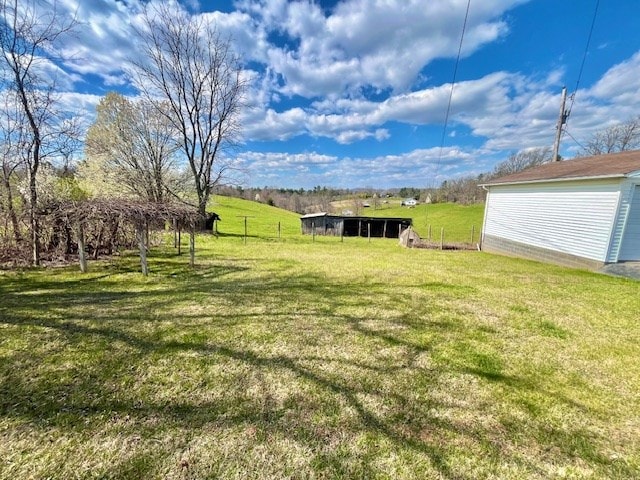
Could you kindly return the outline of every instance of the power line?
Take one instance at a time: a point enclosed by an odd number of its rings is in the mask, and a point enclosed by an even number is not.
[[[575,101],[575,97],[579,87],[589,49],[596,20],[599,7],[600,0],[596,0],[596,3],[593,15],[585,48],[576,84],[574,91],[571,96],[571,102],[569,108],[567,112],[567,116],[569,116],[573,107]]]
[[[583,149],[585,148],[566,128],[563,130],[563,134],[564,133],[570,137],[579,147]]]
[[[439,169],[441,161],[442,155],[450,113],[452,101],[452,98],[454,90],[461,53],[469,13],[471,0],[468,0],[463,25],[459,46],[452,79],[451,86],[445,118],[439,152],[438,161],[436,167],[436,174]]]

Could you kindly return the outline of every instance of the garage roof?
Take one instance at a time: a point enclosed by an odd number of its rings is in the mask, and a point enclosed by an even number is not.
[[[640,150],[622,152],[548,163],[512,174],[490,180],[481,185],[484,186],[555,181],[604,178],[619,177],[625,177],[635,173],[640,173]]]

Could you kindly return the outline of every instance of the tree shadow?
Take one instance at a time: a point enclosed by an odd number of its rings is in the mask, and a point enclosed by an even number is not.
[[[446,364],[433,361],[431,353],[453,333],[464,338],[475,335],[468,326],[440,318],[457,315],[446,303],[447,297],[474,293],[463,287],[438,283],[413,286],[438,293],[439,316],[426,311],[406,314],[410,301],[399,293],[385,292],[384,283],[367,281],[360,284],[330,282],[321,274],[305,273],[284,275],[278,269],[244,278],[247,267],[207,265],[192,270],[169,261],[157,261],[157,276],[165,279],[148,291],[106,284],[114,273],[68,279],[9,278],[0,280],[0,325],[18,332],[38,332],[62,340],[57,350],[11,350],[4,356],[0,386],[0,416],[35,426],[89,434],[115,419],[130,418],[121,429],[148,437],[179,429],[256,427],[266,440],[273,435],[291,438],[317,452],[312,464],[335,473],[347,472],[346,459],[325,448],[318,431],[325,428],[331,437],[340,427],[352,436],[369,435],[424,457],[442,478],[474,478],[461,472],[455,463],[464,450],[460,445],[473,445],[473,455],[484,454],[520,464],[533,473],[537,465],[514,454],[509,438],[475,424],[465,424],[442,414],[454,408],[431,390],[446,388],[452,375],[471,375],[490,385],[499,383],[517,398],[519,392],[533,392],[588,415],[587,408],[534,382],[472,363]],[[510,433],[536,445],[544,437],[561,451],[559,458],[571,464],[581,452],[592,452],[587,459],[607,469],[610,465],[589,433],[569,426],[551,430],[532,412],[526,423],[513,419],[504,422]],[[305,350],[304,336],[321,336],[322,328],[314,323],[319,315],[330,329],[340,329],[346,350],[350,339],[363,350],[391,349],[397,356],[378,365],[371,360]],[[215,328],[239,327],[272,321],[281,328],[291,328],[287,339],[300,347],[281,354],[243,338],[241,334],[215,338]],[[201,390],[191,395],[177,390],[175,398],[162,397],[163,381],[145,378],[140,389],[140,369],[153,367],[160,359],[173,363],[176,372],[192,377]],[[177,291],[189,302],[223,302],[238,313],[215,314],[205,321],[200,310],[175,317],[171,309]],[[150,473],[159,460],[147,457],[112,468],[126,475]],[[276,390],[267,380],[276,377],[289,383],[286,398],[275,402]],[[231,371],[221,385],[212,385],[207,375],[219,369]],[[369,299],[373,303],[360,315],[350,314],[355,299]],[[41,366],[69,355],[66,368],[40,370]],[[98,356],[74,361],[75,350],[84,348]],[[471,402],[465,415],[480,418],[485,414]],[[564,448],[568,438],[579,439],[582,449]],[[336,408],[343,424],[339,427],[329,421]],[[430,341],[419,340],[411,333],[427,330]],[[421,395],[417,395],[399,380],[416,383]],[[377,473],[370,465],[362,465],[362,472],[373,477]],[[200,375],[181,367],[186,364],[196,365]],[[253,312],[255,306],[273,306],[273,310]],[[311,398],[297,397],[296,391],[312,393]],[[387,310],[383,321],[374,315],[381,310]],[[210,389],[216,393],[211,399],[201,394]],[[431,360],[427,367],[419,363],[424,356]],[[90,318],[86,316],[84,306],[92,306]],[[253,387],[259,394],[246,393]]]

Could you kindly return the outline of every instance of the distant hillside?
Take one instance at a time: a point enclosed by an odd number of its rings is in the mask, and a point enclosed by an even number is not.
[[[237,198],[215,195],[209,205],[208,210],[216,213],[222,218],[218,225],[218,232],[222,235],[243,235],[245,218],[247,216],[247,225],[248,235],[255,237],[274,238],[278,237],[278,226],[280,222],[281,236],[287,236],[300,235],[300,218],[299,214],[261,203]]]

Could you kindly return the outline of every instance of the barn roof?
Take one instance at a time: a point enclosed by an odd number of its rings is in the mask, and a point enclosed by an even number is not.
[[[625,177],[636,172],[640,172],[640,150],[622,152],[548,163],[512,174],[490,180],[482,184],[482,186],[504,185],[508,184],[535,183],[554,181]]]
[[[407,217],[383,217],[371,216],[349,215],[342,215],[330,214],[326,212],[321,212],[319,213],[307,214],[300,217],[301,220],[317,218],[323,217],[337,219],[355,220],[374,221],[405,221],[411,223],[413,218]]]

